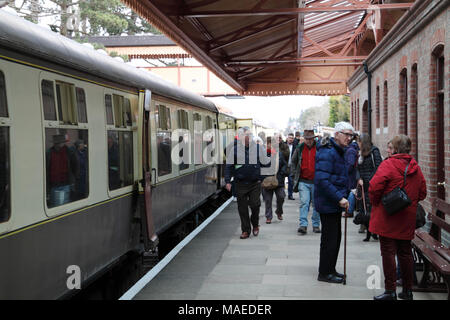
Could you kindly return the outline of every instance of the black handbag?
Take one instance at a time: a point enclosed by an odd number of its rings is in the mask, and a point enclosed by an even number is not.
[[[404,174],[403,187],[397,187],[387,194],[384,195],[381,200],[384,207],[387,213],[391,216],[407,207],[412,203],[404,188],[406,181],[406,176],[409,165],[409,163],[406,167]]]

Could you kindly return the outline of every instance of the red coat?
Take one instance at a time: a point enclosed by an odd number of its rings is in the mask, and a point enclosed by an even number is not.
[[[372,204],[371,219],[370,217],[369,231],[378,235],[394,239],[407,240],[412,240],[414,236],[417,206],[418,202],[426,198],[427,193],[425,180],[421,170],[417,162],[409,154],[396,154],[382,162],[370,182],[369,191],[369,196]],[[388,216],[381,202],[382,196],[392,191],[395,187],[403,185],[404,170],[411,159],[407,174],[406,183],[404,188],[412,202],[410,206],[392,216]]]

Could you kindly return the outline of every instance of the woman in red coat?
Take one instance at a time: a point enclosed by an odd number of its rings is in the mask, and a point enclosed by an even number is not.
[[[369,227],[369,231],[379,235],[385,282],[385,293],[373,298],[377,300],[396,300],[396,265],[395,256],[397,255],[403,279],[403,292],[398,295],[400,299],[412,299],[413,269],[413,258],[411,252],[411,241],[414,236],[417,206],[418,202],[426,198],[426,182],[417,161],[409,155],[411,147],[411,139],[405,135],[398,135],[391,141],[394,151],[391,157],[382,162],[374,176],[370,181],[369,194],[370,200],[373,205]],[[386,212],[381,202],[382,196],[392,191],[395,187],[403,185],[404,171],[409,163],[404,189],[413,203],[390,217]]]

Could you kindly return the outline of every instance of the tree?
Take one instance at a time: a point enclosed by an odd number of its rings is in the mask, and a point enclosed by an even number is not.
[[[350,115],[350,97],[343,95],[339,96],[334,96],[330,97],[329,104],[330,109],[329,113],[328,126],[334,127],[335,123],[343,121],[349,121]]]
[[[119,0],[23,0],[17,7],[15,1],[8,0],[8,5],[17,11],[19,15],[26,19],[36,23],[45,18],[53,17],[55,22],[49,26],[54,30],[66,36],[90,35],[117,35],[124,34],[133,35],[139,33],[160,33],[157,29],[141,18],[133,11],[127,7]]]

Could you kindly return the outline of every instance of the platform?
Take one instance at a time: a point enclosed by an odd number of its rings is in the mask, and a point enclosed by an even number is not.
[[[298,194],[295,194],[295,200],[286,200],[284,206],[284,220],[273,219],[271,224],[265,224],[264,203],[261,207],[260,220],[260,232],[258,236],[243,240],[239,239],[241,233],[239,217],[237,211],[237,203],[233,202],[190,242],[180,252],[162,271],[137,294],[133,299],[143,300],[164,299],[189,300],[201,299],[206,300],[254,300],[258,299],[269,300],[279,299],[284,300],[300,299],[317,300],[341,299],[352,300],[370,299],[384,291],[384,281],[380,251],[378,241],[362,242],[365,235],[358,233],[359,226],[353,225],[352,218],[348,219],[347,244],[347,271],[348,279],[346,285],[325,283],[317,281],[319,257],[320,235],[313,233],[310,224],[306,235],[297,234],[299,210]],[[381,289],[368,289],[367,280],[374,272],[367,273],[367,268],[372,265],[378,266],[381,274]],[[446,300],[446,293],[430,293],[414,292],[414,300]],[[343,272],[343,241],[341,247],[337,268],[337,272]],[[342,227],[344,231],[344,218]]]

